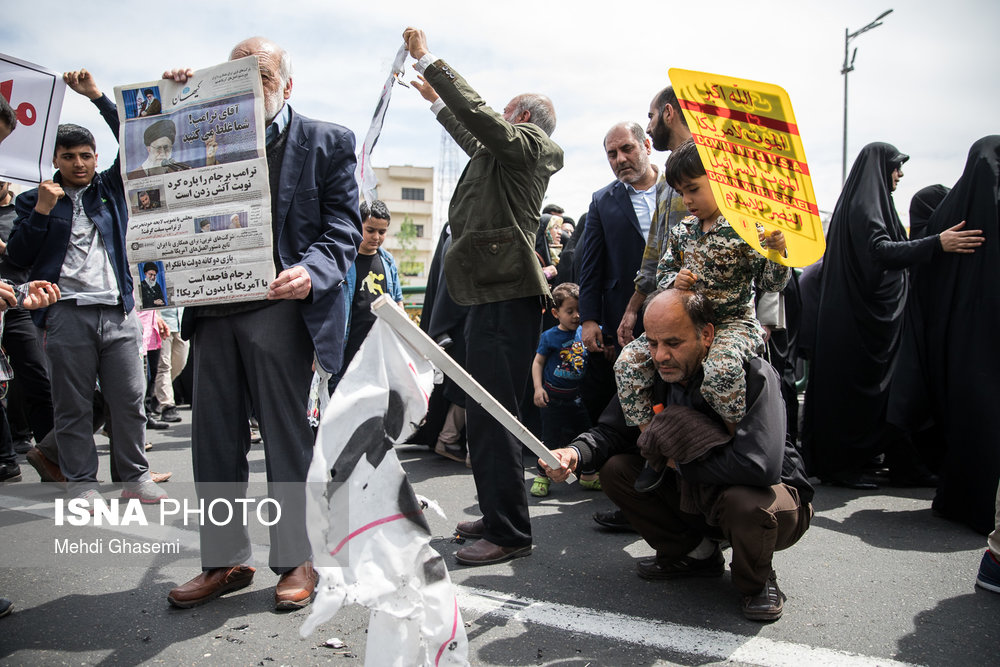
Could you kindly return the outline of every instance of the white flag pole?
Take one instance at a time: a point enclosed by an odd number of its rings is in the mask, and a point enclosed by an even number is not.
[[[562,465],[543,444],[500,403],[424,332],[411,321],[403,309],[399,308],[388,295],[382,295],[372,304],[372,311],[384,321],[416,351],[427,359],[465,391],[468,397],[480,405],[513,435],[528,448],[550,468],[559,469]],[[576,476],[570,472],[567,482],[571,483],[576,481]]]

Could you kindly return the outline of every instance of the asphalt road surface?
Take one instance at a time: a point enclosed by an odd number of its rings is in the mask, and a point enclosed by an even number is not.
[[[420,446],[402,445],[396,451],[417,492],[440,503],[448,519],[427,512],[436,548],[444,557],[458,591],[473,665],[838,665],[995,665],[1000,644],[1000,597],[972,585],[986,538],[931,514],[932,489],[887,489],[874,493],[818,486],[812,527],[796,546],[775,556],[778,581],[787,598],[783,619],[771,625],[743,620],[728,572],[723,578],[650,583],[636,577],[634,561],[653,552],[637,535],[600,531],[590,515],[612,505],[601,493],[560,485],[546,499],[531,499],[535,546],[531,556],[495,566],[468,568],[455,564],[454,523],[478,516],[471,471]],[[305,640],[297,632],[309,610],[281,614],[273,611],[274,574],[260,565],[252,586],[189,611],[170,608],[167,591],[198,573],[196,529],[176,530],[167,537],[183,545],[180,556],[150,557],[144,567],[124,565],[117,556],[55,556],[54,536],[72,538],[84,529],[54,525],[54,489],[44,488],[30,466],[22,462],[23,482],[0,485],[1,595],[14,601],[14,614],[0,621],[0,663],[20,665],[195,664],[260,665],[364,664],[368,611],[349,606]],[[182,411],[183,423],[149,434],[154,447],[148,455],[153,470],[175,473],[164,490],[180,490],[191,482],[190,411]],[[250,454],[252,480],[264,479],[263,449],[256,444]],[[107,479],[107,439],[97,435],[103,479]],[[122,531],[87,528],[109,542]]]

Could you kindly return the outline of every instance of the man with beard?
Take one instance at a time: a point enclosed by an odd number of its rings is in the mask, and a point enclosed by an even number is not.
[[[634,278],[634,291],[626,307],[617,330],[618,342],[622,347],[634,340],[639,311],[647,296],[656,290],[656,267],[665,249],[668,230],[689,214],[681,198],[667,183],[662,173],[656,185],[656,215],[647,237],[640,264]],[[651,101],[648,113],[649,120],[646,130],[655,151],[673,151],[691,138],[691,133],[687,126],[677,98],[670,85],[657,93]],[[630,529],[620,510],[595,512],[594,520],[603,526],[613,529]]]
[[[264,440],[267,477],[272,496],[281,506],[281,520],[270,529],[270,567],[280,577],[274,595],[277,610],[300,609],[311,602],[316,580],[305,524],[305,481],[313,450],[314,436],[306,415],[314,358],[329,373],[341,368],[346,311],[341,287],[361,240],[354,135],[344,127],[303,117],[285,103],[294,88],[289,53],[270,40],[254,36],[234,46],[229,59],[257,55],[265,99],[266,151],[270,188],[274,262],[277,275],[264,300],[186,308],[181,333],[194,339],[194,395],[192,429],[192,453],[196,482],[206,488],[216,482],[213,495],[245,495],[250,444],[249,417],[256,415]],[[169,592],[168,601],[176,607],[189,608],[250,584],[256,570],[246,565],[252,548],[245,527],[238,525],[217,527],[207,523],[201,527],[202,574]],[[193,70],[166,71],[163,77],[185,82]]]
[[[141,295],[143,307],[145,309],[165,306],[166,304],[162,289],[157,280],[158,272],[157,265],[153,262],[146,262],[143,266],[144,279],[141,285]]]
[[[604,147],[608,161],[615,175],[615,180],[594,194],[588,213],[579,266],[579,305],[583,344],[591,354],[589,371],[595,390],[589,394],[598,405],[604,406],[615,391],[614,376],[609,362],[616,356],[616,332],[633,291],[633,279],[641,263],[644,243],[655,220],[657,168],[650,163],[651,144],[640,124],[623,122],[612,127],[605,136]]]
[[[152,90],[147,88],[142,91],[146,101],[144,107],[139,114],[142,117],[146,117],[160,114],[162,110],[160,100],[156,99]]]
[[[633,446],[636,429],[627,427],[618,402],[610,403],[598,426],[580,436],[566,448],[552,452],[563,466],[545,471],[555,481],[563,481],[573,470],[599,467],[604,490],[657,555],[636,561],[637,576],[647,580],[666,581],[683,578],[724,576],[725,562],[719,543],[726,540],[732,545],[732,581],[741,594],[741,609],[747,620],[776,621],[783,613],[783,597],[772,566],[773,552],[791,547],[806,532],[811,520],[813,491],[794,445],[786,441],[784,412],[777,373],[760,356],[746,361],[747,411],[732,435],[702,394],[705,360],[716,338],[712,303],[698,291],[669,289],[656,293],[648,303],[644,317],[645,333],[658,374],[653,389],[657,402],[664,407],[638,439],[638,453]],[[636,481],[645,462],[662,474],[656,484],[639,491]]]
[[[647,295],[656,290],[656,267],[664,251],[668,230],[689,214],[681,198],[665,181],[662,174],[657,184],[656,200],[657,206],[655,223],[651,226],[642,258],[642,263],[635,277],[635,291],[628,304],[618,329],[619,343],[624,346],[634,338],[633,331],[638,318],[639,310]],[[649,121],[646,131],[651,139],[653,150],[671,152],[692,138],[672,87],[668,86],[659,92],[651,102],[648,114]]]
[[[158,199],[154,201],[151,196],[149,191],[141,191],[138,196],[139,210],[150,210],[161,207]]]
[[[147,126],[143,133],[143,142],[147,151],[147,156],[139,169],[130,171],[127,175],[129,179],[133,179],[190,169],[191,165],[172,159],[173,147],[176,136],[176,127],[173,121],[163,118]],[[206,153],[205,166],[217,164],[216,154],[218,145],[214,135],[204,138]]]

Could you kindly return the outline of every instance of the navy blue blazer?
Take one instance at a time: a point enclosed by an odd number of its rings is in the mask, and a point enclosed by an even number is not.
[[[291,110],[278,188],[270,194],[276,199],[273,242],[283,271],[293,265],[302,265],[311,278],[311,292],[300,304],[300,312],[310,334],[321,367],[330,372],[337,372],[341,366],[346,319],[341,286],[349,267],[353,264],[361,238],[359,192],[354,175],[356,164],[354,134],[345,127],[305,117]],[[186,338],[193,334],[197,309],[186,309],[181,334]]]
[[[646,241],[643,235],[626,187],[622,182],[616,180],[594,193],[588,213],[581,248],[577,253],[580,291],[580,322],[595,320],[601,325],[606,338],[616,338],[615,334],[634,291],[634,278],[640,266]]]
[[[304,117],[292,110],[277,193],[275,238],[282,271],[293,265],[302,265],[310,275],[313,290],[300,306],[302,316],[311,336],[319,362],[328,372],[338,372],[341,366],[346,318],[341,286],[348,270],[354,262],[361,239],[361,223],[359,207],[359,192],[354,173],[356,166],[354,134],[345,127]]]

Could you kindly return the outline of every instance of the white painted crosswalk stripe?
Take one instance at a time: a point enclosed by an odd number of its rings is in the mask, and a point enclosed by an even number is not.
[[[688,626],[590,609],[523,598],[499,592],[456,585],[460,607],[463,611],[502,617],[519,622],[604,637],[626,643],[663,649],[667,651],[717,660],[725,660],[748,664],[784,667],[835,665],[848,667],[903,666],[908,663],[795,643]]]

